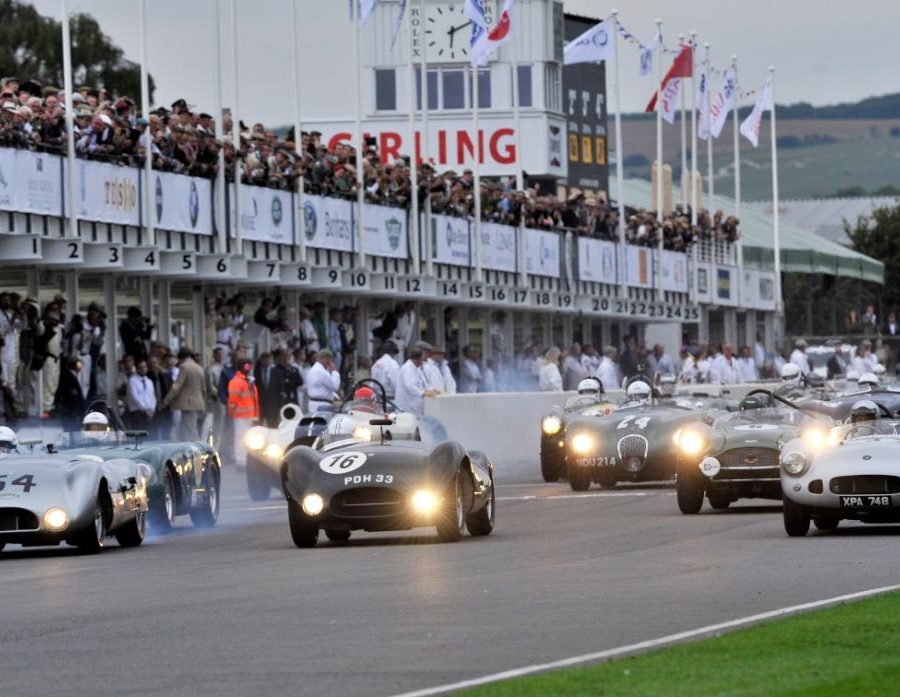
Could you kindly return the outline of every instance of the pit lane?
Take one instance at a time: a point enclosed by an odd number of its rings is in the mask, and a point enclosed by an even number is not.
[[[282,501],[252,502],[246,496],[242,476],[225,473],[221,525],[210,532],[196,531],[181,519],[174,535],[150,537],[143,548],[119,551],[114,542],[98,557],[81,557],[68,548],[29,550],[9,546],[0,556],[3,695],[206,695],[295,694],[390,695],[622,646],[762,612],[894,583],[900,578],[900,561],[892,552],[900,529],[844,523],[838,531],[797,539],[786,538],[777,506],[744,501],[727,511],[681,516],[670,487],[625,485],[614,491],[571,492],[567,485],[540,482],[537,462],[501,466],[498,477],[498,524],[492,537],[441,545],[430,532],[355,534],[349,545],[322,544],[313,550],[297,550],[291,543]]]

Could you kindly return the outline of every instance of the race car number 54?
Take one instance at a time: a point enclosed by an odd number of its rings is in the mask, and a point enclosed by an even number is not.
[[[33,480],[34,476],[30,474],[25,474],[11,481],[10,484],[22,487],[25,493],[29,493],[30,491],[35,485]],[[11,475],[4,475],[0,475],[0,492],[6,487],[6,479]]]
[[[319,462],[319,466],[322,471],[329,474],[340,475],[344,475],[358,469],[364,465],[367,460],[367,456],[365,453],[353,451],[330,454]]]

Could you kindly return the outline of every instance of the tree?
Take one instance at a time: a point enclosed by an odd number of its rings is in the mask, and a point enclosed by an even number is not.
[[[882,316],[900,307],[900,229],[900,201],[894,205],[875,209],[870,216],[860,216],[854,225],[845,221],[845,231],[854,250],[882,262],[885,268],[884,285],[866,284],[863,294],[863,301],[875,304]]]
[[[41,15],[30,5],[21,4],[15,0],[0,0],[0,76],[15,75],[22,81],[30,79],[45,85],[63,86],[61,22]],[[111,39],[103,33],[97,21],[88,14],[76,14],[70,19],[74,88],[84,84],[97,88],[104,87],[113,95],[140,97],[140,66],[124,57],[122,49],[112,43]],[[154,83],[150,77],[150,96],[152,101]]]

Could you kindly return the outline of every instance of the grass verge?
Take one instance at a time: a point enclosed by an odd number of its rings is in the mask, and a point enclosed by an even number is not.
[[[900,594],[896,593],[767,623],[717,637],[592,666],[547,673],[492,684],[461,693],[471,697],[515,697],[542,696],[689,697],[715,695],[742,697],[886,697],[900,694]]]

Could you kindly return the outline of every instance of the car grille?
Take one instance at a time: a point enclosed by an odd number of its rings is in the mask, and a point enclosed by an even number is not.
[[[0,532],[8,532],[37,530],[39,527],[38,517],[30,511],[18,508],[2,508],[0,511]]]
[[[852,476],[837,477],[830,480],[829,489],[834,494],[887,494],[900,493],[900,477],[883,475],[856,475]]]
[[[779,479],[779,450],[770,448],[748,447],[740,447],[723,452],[718,458],[721,465],[721,471],[714,479],[721,480],[754,480]]]
[[[648,452],[649,446],[648,441],[643,435],[631,434],[622,437],[618,442],[617,448],[619,460],[627,471],[632,472],[638,472],[643,468],[644,462]]]
[[[333,515],[348,518],[360,518],[389,517],[403,513],[407,507],[407,499],[399,492],[390,488],[374,487],[364,487],[343,491],[337,494],[331,499],[330,508]]]

